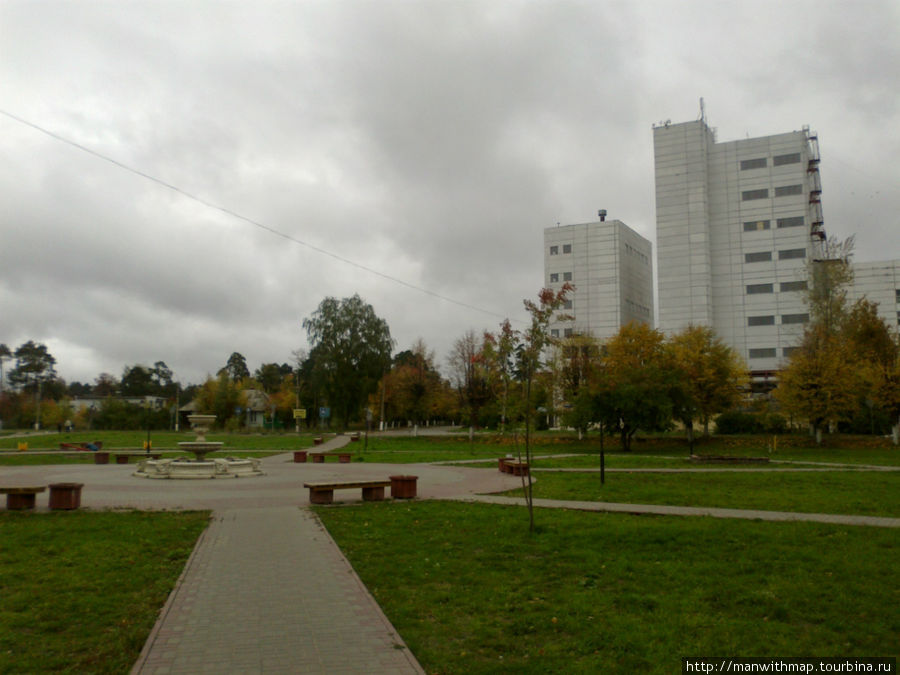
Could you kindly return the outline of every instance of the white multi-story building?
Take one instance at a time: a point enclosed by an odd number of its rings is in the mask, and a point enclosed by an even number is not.
[[[601,210],[599,222],[550,227],[544,230],[544,286],[557,290],[568,281],[576,287],[563,311],[572,320],[551,324],[551,334],[561,338],[575,333],[589,335],[599,339],[605,339],[616,333],[621,326],[633,321],[653,324],[652,244],[619,220],[605,221],[606,212]]]
[[[654,126],[659,302],[659,329],[674,333],[691,324],[709,326],[746,359],[753,374],[762,378],[775,371],[798,342],[809,319],[804,293],[807,287],[807,261],[819,255],[825,235],[820,200],[819,156],[816,136],[807,129],[771,136],[719,143],[703,119],[692,122]]]
[[[854,281],[847,297],[851,303],[863,297],[872,302],[877,303],[879,316],[889,325],[895,327],[900,326],[900,260],[853,263]]]

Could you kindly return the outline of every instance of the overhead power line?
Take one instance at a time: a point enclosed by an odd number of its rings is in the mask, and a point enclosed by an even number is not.
[[[269,233],[361,270],[405,287],[458,306],[502,319],[507,317],[474,305],[448,297],[428,289],[392,276],[285,233],[261,222],[187,191],[173,184],[131,166],[0,108],[0,114],[50,137],[122,169],[166,188],[202,205],[254,226]]]

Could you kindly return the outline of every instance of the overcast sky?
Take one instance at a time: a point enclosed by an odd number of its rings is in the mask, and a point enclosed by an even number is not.
[[[92,382],[103,371],[120,377],[124,366],[165,361],[183,383],[201,381],[221,368],[234,350],[244,354],[252,371],[264,362],[292,361],[291,351],[308,346],[301,324],[326,296],[362,296],[389,325],[399,352],[421,336],[442,365],[453,341],[468,329],[495,329],[502,317],[523,318],[522,299],[535,297],[543,282],[542,229],[559,223],[588,222],[603,208],[655,242],[652,124],[696,120],[701,96],[720,142],[810,127],[819,133],[825,221],[829,235],[857,234],[857,260],[900,259],[900,4],[897,0],[840,2],[536,1],[327,0],[312,2],[122,2],[0,0],[0,160],[0,342],[13,348],[30,339],[47,344],[66,380]],[[47,135],[21,119],[181,190],[166,187]]]

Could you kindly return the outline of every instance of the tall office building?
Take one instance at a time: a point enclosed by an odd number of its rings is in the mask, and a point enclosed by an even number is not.
[[[746,359],[753,374],[762,378],[774,372],[797,344],[809,319],[804,293],[807,287],[807,260],[820,255],[825,235],[820,198],[818,138],[807,129],[765,137],[719,143],[704,119],[679,124],[667,123],[654,127],[659,303],[659,328],[668,333],[677,332],[689,324],[709,326]]]
[[[606,211],[601,211],[599,222],[550,227],[544,230],[544,261],[545,287],[557,290],[566,282],[572,283],[576,288],[563,312],[573,318],[569,321],[551,324],[551,334],[560,337],[576,334],[588,334],[603,340],[616,333],[621,326],[633,321],[653,324],[653,296],[652,247],[649,241],[618,220],[605,221]]]
[[[872,302],[877,303],[879,316],[889,325],[896,328],[900,326],[900,260],[853,263],[854,282],[848,294],[848,299],[851,303],[863,297]]]

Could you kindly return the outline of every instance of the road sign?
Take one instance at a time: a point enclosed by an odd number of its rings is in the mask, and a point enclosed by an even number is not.
[[[306,409],[303,408],[293,409],[293,415],[294,419],[306,419]]]
[[[330,408],[328,407],[320,407],[319,412],[319,416],[322,418],[330,418]]]

